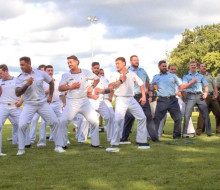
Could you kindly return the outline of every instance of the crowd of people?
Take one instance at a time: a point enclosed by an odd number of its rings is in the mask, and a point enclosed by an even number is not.
[[[7,156],[2,151],[2,129],[7,118],[9,119],[12,125],[12,143],[18,146],[17,156],[25,154],[25,148],[31,147],[31,144],[35,143],[38,120],[41,116],[41,123],[39,129],[39,139],[37,147],[46,146],[46,126],[50,125],[50,133],[49,140],[55,142],[55,151],[61,153],[66,152],[67,147],[70,142],[68,136],[68,126],[71,121],[76,128],[76,136],[78,143],[85,143],[90,136],[91,140],[91,148],[103,148],[100,144],[99,135],[100,115],[105,121],[105,127],[107,135],[107,141],[111,144],[105,151],[112,152],[119,152],[119,144],[130,144],[129,136],[136,118],[137,122],[136,142],[139,149],[146,149],[150,148],[149,139],[155,143],[159,142],[159,138],[163,133],[167,113],[169,113],[174,122],[173,135],[173,139],[186,138],[194,137],[206,131],[207,136],[212,136],[212,132],[209,114],[211,111],[215,115],[216,125],[216,133],[220,133],[220,100],[218,91],[220,88],[220,75],[215,80],[206,69],[206,65],[202,63],[198,64],[194,61],[189,61],[189,72],[180,79],[176,74],[176,65],[169,65],[163,60],[158,62],[159,73],[154,76],[151,82],[146,71],[139,67],[139,61],[138,56],[134,55],[130,56],[130,65],[127,67],[125,58],[119,56],[115,61],[116,71],[111,74],[110,81],[104,75],[104,70],[100,68],[99,62],[93,62],[91,66],[91,71],[79,68],[80,62],[74,54],[66,59],[70,70],[62,75],[61,81],[56,80],[53,76],[53,65],[41,65],[36,69],[32,68],[30,57],[20,57],[20,66],[22,73],[17,77],[10,76],[8,66],[4,64],[0,65],[0,156]],[[191,117],[192,111],[196,105],[199,110],[199,114],[196,131],[194,128]],[[115,109],[112,105],[112,101],[115,96]],[[183,127],[181,127],[182,121],[184,117]]]

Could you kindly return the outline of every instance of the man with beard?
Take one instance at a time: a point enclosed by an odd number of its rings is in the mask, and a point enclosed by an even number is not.
[[[151,90],[157,90],[158,99],[154,118],[156,130],[157,132],[159,127],[160,122],[167,112],[168,111],[174,121],[174,125],[173,136],[174,139],[182,137],[181,136],[181,124],[182,116],[176,95],[176,86],[178,86],[181,90],[182,88],[181,82],[175,74],[167,72],[167,65],[166,61],[162,60],[163,61],[159,61],[158,65],[160,72],[160,74],[155,75],[150,86],[151,86]]]
[[[145,88],[146,97],[148,94],[149,84],[149,80],[150,80],[145,70],[144,69],[139,67],[139,60],[137,56],[136,55],[132,55],[130,58],[130,62],[131,66],[128,69],[134,72],[140,77],[144,84],[144,90]],[[147,119],[147,125],[146,125],[148,132],[150,136],[153,141],[158,141],[158,137],[157,133],[155,129],[155,125],[152,116],[150,106],[148,99],[149,98],[146,98],[146,102],[143,106],[141,103],[139,103],[143,110]],[[122,137],[120,141],[120,144],[130,144],[130,142],[128,140],[129,135],[135,119],[133,115],[131,113],[127,112],[125,116],[125,119],[123,128]],[[142,95],[141,92],[140,88],[136,83],[134,86],[134,98],[138,103]]]
[[[218,96],[218,90],[217,85],[215,80],[206,70],[206,66],[204,63],[200,63],[199,66],[199,73],[203,75],[208,83],[208,95],[205,101],[207,105],[209,114],[212,110],[212,112],[215,116],[216,122],[216,133],[220,133],[220,107],[217,100]],[[199,135],[205,130],[204,121],[202,116],[200,112],[199,115],[197,125],[196,134]]]

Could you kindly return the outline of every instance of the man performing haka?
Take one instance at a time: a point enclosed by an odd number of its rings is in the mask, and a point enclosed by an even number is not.
[[[104,77],[100,76],[99,76],[99,72],[100,64],[97,62],[93,62],[92,65],[92,72],[101,78],[97,86],[94,91],[90,94],[88,94],[89,100],[94,109],[103,117],[106,122],[107,134],[107,140],[110,141],[111,139],[111,133],[113,126],[114,128],[115,121],[114,116],[114,112],[112,113],[106,104],[104,100],[104,94],[108,94],[111,92],[108,88],[108,86],[105,86],[106,81],[105,83]]]
[[[149,86],[149,78],[146,71],[142,68],[139,67],[139,60],[137,56],[136,55],[132,55],[130,58],[130,63],[131,65],[128,69],[136,73],[140,78],[143,81],[146,94],[147,95],[148,94]],[[157,133],[155,129],[155,125],[152,116],[149,102],[147,97],[146,102],[144,105],[140,104],[147,118],[147,127],[146,125],[149,134],[153,142],[154,141],[158,141],[158,137]],[[128,138],[132,128],[133,122],[134,124],[135,119],[131,113],[127,112],[125,116],[125,118],[122,136],[120,143],[121,144],[130,144],[130,141],[128,141]],[[138,102],[142,95],[140,89],[140,87],[136,84],[135,83],[134,89],[134,93],[135,93],[134,97],[137,101]]]
[[[134,98],[134,82],[140,86],[142,96],[139,100],[143,106],[146,102],[146,97],[143,82],[137,75],[137,74],[131,71],[126,69],[126,61],[124,57],[119,57],[115,60],[116,64],[117,72],[112,73],[109,86],[109,89],[115,89],[116,102],[115,113],[115,127],[111,141],[112,148],[107,148],[106,151],[113,152],[117,152],[120,150],[114,146],[119,146],[120,140],[120,128],[124,119],[127,110],[138,120],[137,127],[136,143],[139,144],[138,148],[145,148],[143,149],[151,148],[147,142],[147,134],[146,121],[146,117],[141,107],[138,102]]]
[[[181,82],[175,74],[167,72],[167,65],[166,61],[162,60],[163,61],[159,61],[158,65],[160,72],[160,74],[155,75],[150,86],[152,91],[157,90],[158,99],[154,118],[155,123],[156,131],[158,131],[160,122],[164,117],[167,112],[168,111],[174,121],[174,125],[173,136],[174,139],[182,137],[181,136],[181,126],[182,116],[176,95],[176,86],[178,86],[181,91],[182,87],[182,83]]]
[[[23,95],[24,105],[19,121],[19,128],[18,132],[19,142],[19,149],[17,155],[23,155],[25,152],[24,147],[25,149],[24,141],[25,143],[25,135],[26,137],[25,131],[30,123],[35,113],[37,113],[51,126],[53,133],[53,137],[56,145],[55,150],[57,152],[65,152],[65,150],[61,147],[63,143],[62,134],[58,132],[59,123],[57,118],[55,114],[47,102],[51,103],[54,89],[54,83],[52,79],[46,72],[35,69],[32,69],[31,64],[31,59],[28,57],[20,57],[20,65],[22,72],[19,76],[16,81],[16,89],[15,91],[17,96]],[[49,95],[47,99],[44,92],[43,83],[45,80],[49,85]]]
[[[9,75],[8,69],[7,65],[3,64],[4,65],[0,65],[0,74],[2,78],[2,80],[0,82],[0,129],[0,156],[6,156],[6,154],[3,154],[1,150],[2,148],[2,129],[5,122],[8,117],[10,116],[11,118],[15,123],[16,125],[12,127],[14,128],[15,127],[17,128],[13,129],[13,139],[14,144],[17,144],[17,138],[19,118],[21,111],[20,107],[23,101],[18,97],[15,95],[15,84],[16,78]]]
[[[67,73],[63,74],[62,78],[60,82],[59,91],[67,91],[66,100],[66,105],[64,109],[60,119],[60,123],[64,137],[64,142],[63,147],[66,147],[68,139],[68,126],[69,122],[73,120],[77,113],[81,113],[91,125],[91,147],[99,147],[99,120],[96,111],[92,107],[88,99],[87,94],[90,94],[94,88],[95,88],[99,81],[99,77],[93,73],[85,69],[81,69],[78,67],[79,61],[76,56],[72,55],[73,56],[67,57],[68,65],[71,70]],[[93,84],[88,88],[88,80],[94,80]]]
[[[60,93],[58,89],[59,85],[59,81],[53,78],[53,66],[51,65],[47,65],[46,67],[45,65],[45,70],[48,75],[53,79],[54,83],[54,88],[53,97],[51,103],[49,104],[52,109],[56,115],[58,119],[60,119],[62,111],[62,107],[65,102],[65,95]],[[46,127],[47,123],[46,121],[42,119],[40,126],[39,133],[39,140],[37,146],[46,146]],[[45,94],[48,95],[49,95],[49,84],[45,82],[44,82],[43,86],[45,91]],[[52,133],[53,134],[52,130],[50,130],[50,140],[54,140],[53,139]]]

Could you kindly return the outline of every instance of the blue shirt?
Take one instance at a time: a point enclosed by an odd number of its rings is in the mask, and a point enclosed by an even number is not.
[[[193,78],[197,78],[198,81],[190,86],[191,87],[189,87],[185,90],[190,93],[201,92],[202,92],[202,86],[207,86],[208,84],[205,78],[201,73],[200,75],[197,71],[194,75],[190,72],[189,73],[183,76],[183,84],[189,83]]]
[[[148,75],[144,69],[140,68],[139,67],[136,71],[133,67],[129,67],[128,69],[136,73],[143,82],[144,84],[144,88],[146,92],[146,88],[145,83],[150,81]],[[134,92],[135,94],[139,94],[141,93],[140,86],[138,86],[135,82],[134,88]]]
[[[157,90],[157,95],[160,96],[164,97],[167,96],[175,96],[176,94],[176,85],[179,86],[182,84],[181,80],[179,80],[179,79],[176,75],[172,73],[167,72],[164,74],[158,74],[154,76],[151,84],[151,88],[153,85],[157,85],[158,89]]]

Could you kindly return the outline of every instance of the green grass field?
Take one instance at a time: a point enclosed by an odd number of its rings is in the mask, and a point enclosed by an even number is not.
[[[71,144],[66,153],[61,154],[54,151],[54,144],[51,142],[47,142],[47,147],[38,148],[35,143],[32,148],[26,149],[26,154],[20,157],[16,156],[17,151],[17,147],[7,141],[7,137],[11,137],[11,125],[5,125],[3,129],[3,152],[8,154],[6,157],[0,157],[0,189],[33,189],[68,189],[73,190],[77,189],[94,190],[105,190],[110,189],[125,190],[168,189],[201,189],[208,190],[220,189],[220,185],[219,181],[220,177],[220,136],[214,134],[215,123],[213,115],[211,116],[213,132],[214,136],[208,137],[204,134],[195,138],[175,140],[172,139],[173,122],[168,118],[165,128],[165,134],[160,139],[161,142],[157,143],[150,142],[151,149],[143,150],[138,150],[135,141],[135,131],[134,129],[130,137],[132,145],[120,145],[121,149],[119,153],[109,153],[102,149],[89,148],[90,141],[86,144],[78,144],[75,139],[72,130],[73,126],[69,126]],[[101,145],[108,147],[109,145],[106,141],[106,133],[100,133]],[[194,126],[196,126],[196,120],[197,116],[193,116]]]

